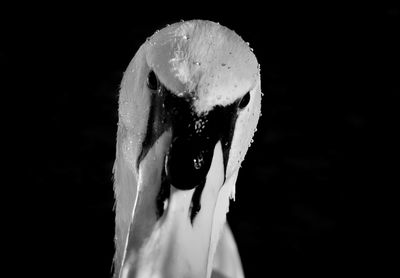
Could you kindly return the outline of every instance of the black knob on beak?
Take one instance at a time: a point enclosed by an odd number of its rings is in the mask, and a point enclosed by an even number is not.
[[[191,190],[204,182],[210,167],[213,155],[213,146],[208,146],[207,142],[201,142],[201,140],[191,140],[182,136],[179,136],[174,138],[166,158],[165,168],[167,179],[175,188],[182,190]]]

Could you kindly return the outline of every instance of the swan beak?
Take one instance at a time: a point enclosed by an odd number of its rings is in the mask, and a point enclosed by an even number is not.
[[[187,277],[187,273],[195,277],[206,277],[209,266],[209,254],[213,224],[213,218],[215,206],[218,199],[219,190],[223,182],[223,170],[222,151],[220,142],[215,146],[213,160],[201,198],[201,208],[194,220],[190,219],[195,189],[187,190],[181,190],[170,186],[170,195],[164,202],[164,211],[161,217],[157,216],[156,202],[162,183],[161,177],[164,165],[162,153],[166,151],[171,137],[169,132],[165,132],[155,144],[148,156],[143,161],[140,167],[140,177],[139,192],[132,223],[129,232],[124,265],[122,271],[122,277]]]
[[[220,143],[226,141],[222,135],[214,136],[214,141],[201,142],[197,141],[193,144],[191,137],[180,133],[177,121],[166,121],[159,117],[154,117],[156,129],[146,132],[153,137],[144,141],[144,149],[138,160],[138,188],[125,248],[120,278],[143,277],[209,277],[211,272],[213,257],[223,225],[229,202],[229,197],[236,180],[236,174],[231,179],[225,180],[224,146],[230,145]],[[193,151],[200,146],[198,151],[201,155],[195,159],[199,170],[188,173],[191,169],[187,164],[193,165]],[[212,119],[220,119],[220,116]]]

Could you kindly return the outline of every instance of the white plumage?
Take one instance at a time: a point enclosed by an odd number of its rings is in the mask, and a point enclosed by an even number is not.
[[[116,201],[115,266],[115,277],[165,278],[202,277],[240,277],[244,277],[235,242],[229,227],[225,224],[230,198],[234,197],[235,185],[240,165],[251,142],[260,115],[261,95],[259,68],[256,58],[247,44],[232,31],[216,23],[198,20],[173,24],[157,32],[142,45],[129,65],[122,81],[119,99],[119,118],[116,157],[114,168],[114,185]],[[188,161],[174,162],[174,153],[191,158],[192,151],[196,155],[193,160],[206,170],[201,191],[197,183],[191,186],[190,174],[182,172],[183,179],[175,174],[188,165]],[[197,154],[190,148],[178,150],[177,143],[180,139],[199,150]],[[192,119],[196,119],[193,130],[198,134],[190,133]],[[189,122],[189,127],[177,126]],[[207,129],[207,125],[214,125],[214,129]],[[191,113],[183,114],[183,108]],[[196,201],[196,194],[201,197]],[[182,183],[179,187],[178,180]]]

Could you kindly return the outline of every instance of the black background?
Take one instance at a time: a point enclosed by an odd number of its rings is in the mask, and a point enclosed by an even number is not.
[[[100,5],[87,7],[51,6],[15,7],[12,16],[2,18],[3,41],[0,50],[4,95],[13,98],[3,104],[5,138],[10,140],[3,153],[13,150],[8,164],[12,169],[12,181],[6,185],[13,193],[3,195],[9,217],[3,223],[12,247],[11,260],[17,263],[16,271],[26,271],[33,276],[110,277],[113,252],[114,225],[112,175],[117,124],[117,101],[119,85],[124,71],[140,45],[157,30],[179,20],[206,19],[218,22],[237,32],[253,48],[261,67],[263,99],[262,114],[254,141],[241,170],[237,184],[236,201],[232,203],[228,218],[237,240],[247,277],[283,277],[288,274],[328,276],[334,274],[383,273],[394,260],[394,231],[397,178],[397,120],[399,85],[399,9],[394,7],[293,7],[251,6],[242,8],[231,4],[225,8],[199,12],[195,6],[181,13],[150,4],[148,8]]]

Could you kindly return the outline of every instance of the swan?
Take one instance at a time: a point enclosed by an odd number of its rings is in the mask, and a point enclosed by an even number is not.
[[[204,20],[190,20],[168,25],[148,38],[134,56],[123,76],[119,93],[118,112],[119,116],[116,147],[116,157],[113,170],[115,199],[115,239],[114,278],[175,278],[244,277],[239,254],[234,238],[226,220],[230,200],[235,197],[235,185],[240,166],[251,143],[260,114],[261,98],[260,67],[252,50],[246,42],[233,31],[217,23]]]

